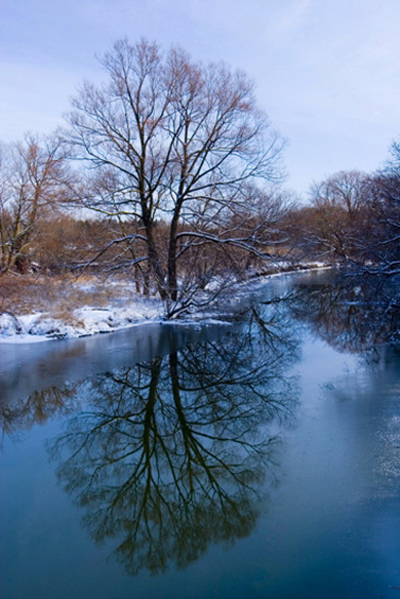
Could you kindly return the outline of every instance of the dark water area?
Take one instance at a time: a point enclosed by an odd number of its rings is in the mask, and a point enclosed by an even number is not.
[[[256,291],[231,324],[199,326],[189,324],[144,326],[106,336],[22,346],[0,345],[1,424],[0,541],[0,596],[5,599],[237,598],[361,599],[397,597],[400,585],[400,363],[397,282],[323,272],[274,279]]]

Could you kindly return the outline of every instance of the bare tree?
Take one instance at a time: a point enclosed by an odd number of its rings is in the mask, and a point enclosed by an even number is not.
[[[4,273],[14,269],[23,274],[28,270],[32,257],[32,246],[38,231],[38,223],[42,217],[52,212],[59,203],[68,196],[66,192],[70,180],[65,158],[65,151],[60,140],[54,137],[41,140],[30,134],[24,142],[3,147],[0,159],[0,272]]]
[[[174,48],[162,55],[157,45],[143,41],[133,45],[122,39],[101,62],[110,79],[100,88],[86,82],[73,102],[74,109],[68,118],[71,126],[68,136],[78,158],[89,161],[97,172],[97,179],[107,177],[112,183],[107,193],[91,194],[85,198],[85,205],[109,216],[133,220],[140,225],[138,229],[118,239],[114,243],[141,242],[146,252],[134,256],[133,263],[148,261],[159,295],[166,301],[184,300],[186,291],[178,286],[178,269],[193,248],[220,244],[262,254],[260,246],[265,240],[259,235],[253,219],[259,209],[259,203],[253,203],[249,189],[256,187],[266,193],[266,183],[277,182],[282,173],[280,166],[283,143],[274,131],[265,115],[256,105],[252,84],[242,72],[233,72],[224,65],[204,65],[195,63],[183,50]],[[160,248],[157,241],[156,228],[161,219],[168,224],[166,249]]]
[[[394,169],[390,169],[376,174],[370,178],[369,187],[368,226],[364,235],[363,246],[367,269],[370,273],[390,275],[398,275],[400,271],[400,251],[399,247],[400,235],[400,173]]]
[[[320,184],[314,184],[312,188],[312,195],[316,206],[336,208],[341,210],[349,216],[354,216],[363,208],[364,190],[367,178],[366,174],[359,171],[342,171],[331,176]]]
[[[330,261],[353,262],[363,258],[364,236],[370,203],[370,177],[358,171],[340,172],[317,184],[313,184],[310,190],[310,205],[296,210],[288,217],[288,228],[292,238],[292,243],[302,258],[301,251],[308,257],[312,254],[316,257]]]
[[[316,218],[320,232],[319,236],[326,251],[336,258],[348,261],[355,258],[359,244],[359,233],[362,228],[366,205],[368,201],[367,189],[369,180],[367,175],[358,171],[344,171],[336,174],[319,184],[312,187],[311,192],[312,201],[315,208]]]

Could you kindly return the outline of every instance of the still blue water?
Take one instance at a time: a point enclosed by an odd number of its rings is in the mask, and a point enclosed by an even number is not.
[[[277,281],[258,292],[256,307],[237,316],[232,325],[199,327],[188,325],[143,327],[107,336],[31,346],[0,346],[0,363],[2,440],[1,477],[0,591],[2,599],[67,598],[81,599],[204,598],[391,598],[400,593],[400,548],[400,354],[396,347],[397,317],[370,283],[351,281],[331,284],[329,276],[306,275]],[[271,302],[292,289],[286,301]]]

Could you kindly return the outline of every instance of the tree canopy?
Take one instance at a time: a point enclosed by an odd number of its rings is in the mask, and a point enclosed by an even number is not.
[[[174,301],[188,293],[193,281],[184,289],[178,285],[178,264],[193,260],[193,251],[216,244],[260,252],[259,243],[265,242],[265,231],[254,219],[267,199],[266,183],[276,182],[282,177],[281,156],[284,144],[256,103],[253,84],[244,73],[232,70],[223,64],[203,65],[195,62],[181,49],[173,48],[163,54],[156,44],[145,41],[132,45],[125,39],[116,43],[112,51],[101,60],[109,79],[100,87],[86,82],[73,102],[74,109],[69,116],[69,140],[78,158],[88,161],[94,169],[92,184],[84,199],[85,206],[120,219],[131,219],[139,225],[117,242],[143,243],[142,252],[132,260],[138,264],[146,261],[153,275],[160,297]],[[168,223],[167,248],[158,247],[155,230],[158,220]]]

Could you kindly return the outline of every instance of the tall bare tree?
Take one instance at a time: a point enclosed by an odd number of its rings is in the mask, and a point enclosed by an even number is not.
[[[101,62],[109,79],[101,88],[86,82],[73,102],[74,109],[68,118],[71,128],[68,135],[77,157],[89,161],[97,172],[97,177],[113,183],[107,193],[93,194],[85,198],[85,205],[108,215],[136,221],[141,227],[115,242],[142,242],[146,253],[135,257],[136,264],[147,259],[161,298],[173,301],[184,298],[185,291],[178,286],[178,268],[193,247],[221,244],[263,254],[259,244],[263,242],[253,218],[259,209],[259,194],[248,193],[256,187],[266,197],[266,183],[276,182],[281,176],[280,161],[283,145],[263,112],[257,107],[251,81],[241,72],[234,72],[224,65],[204,65],[194,62],[183,50],[174,48],[163,54],[156,44],[145,41],[132,45],[126,39],[116,43],[112,51]],[[168,223],[167,247],[161,249],[157,241],[156,228],[160,220]]]

